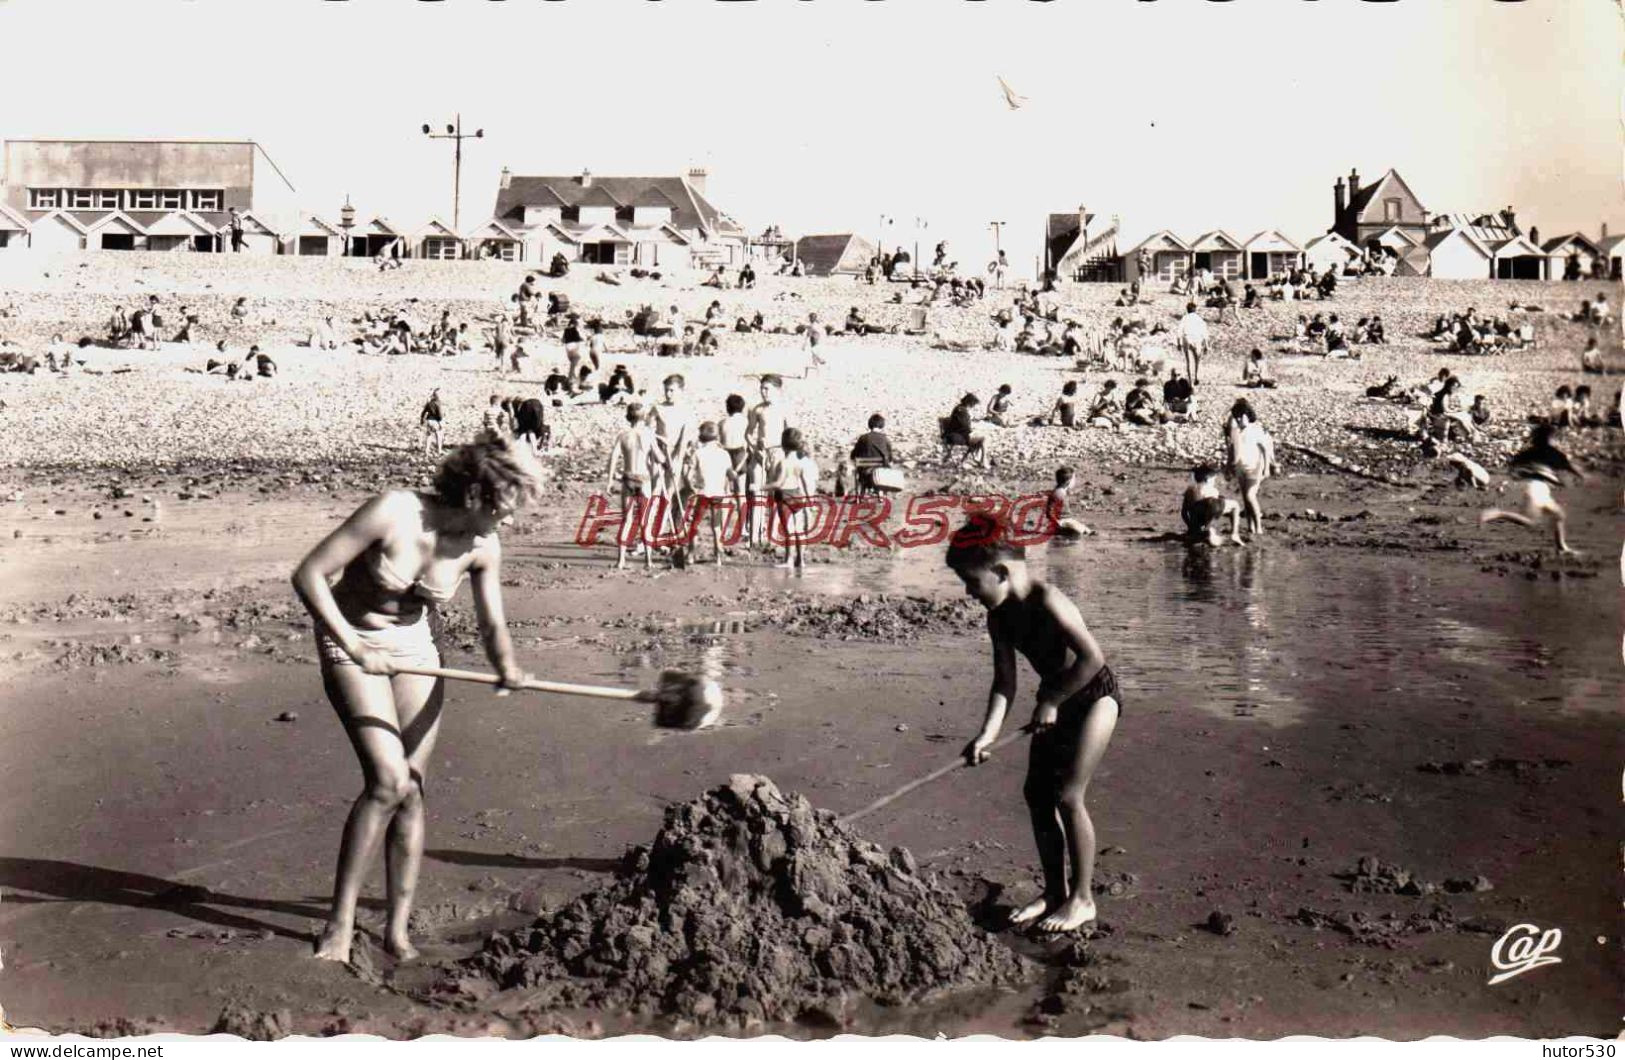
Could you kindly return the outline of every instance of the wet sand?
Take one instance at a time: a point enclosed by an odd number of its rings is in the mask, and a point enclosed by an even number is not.
[[[1097,537],[1036,550],[1034,566],[1077,600],[1124,685],[1125,714],[1090,795],[1100,840],[1101,927],[1083,968],[1062,969],[1065,945],[1011,942],[1054,965],[1024,990],[866,1016],[856,1030],[1165,1036],[1613,1034],[1619,987],[1617,832],[1618,703],[1617,467],[1565,495],[1582,559],[1558,562],[1534,532],[1475,524],[1492,495],[1421,484],[1410,489],[1300,470],[1268,485],[1269,533],[1248,547],[1190,551],[1167,541],[1183,471],[1092,466],[1075,496]],[[366,947],[359,972],[309,959],[358,767],[320,690],[308,625],[285,582],[295,560],[373,484],[363,472],[263,493],[253,474],[204,489],[160,476],[117,480],[64,475],[0,509],[0,696],[3,1000],[11,1022],[62,1031],[209,1030],[228,1003],[286,1017],[294,1033],[527,1033],[537,1028],[502,1011],[455,1011],[412,1000],[428,974]],[[755,562],[647,576],[568,543],[582,498],[572,490],[505,537],[507,601],[521,655],[538,674],[583,682],[650,683],[665,665],[713,670],[730,695],[725,724],[705,734],[656,734],[641,707],[453,688],[429,783],[429,850],[417,904],[426,964],[468,953],[484,934],[600,882],[624,849],[653,835],[664,806],[750,770],[831,810],[849,810],[953,758],[979,722],[990,671],[984,635],[939,627],[906,641],[841,640],[786,633],[767,617],[784,593],[832,602],[887,593],[953,599],[937,550],[820,556],[799,578]],[[1022,754],[1014,747],[977,771],[961,771],[862,823],[876,843],[905,846],[975,900],[1006,904],[1030,893],[1037,871],[1020,796]],[[1524,922],[1563,929],[1562,963],[1488,987],[1490,947],[1507,927]],[[1486,877],[1493,890],[1416,895],[1351,892],[1346,878],[1368,856],[1434,883]],[[466,589],[446,626],[448,664],[478,666]],[[563,1027],[587,1034],[617,1030],[575,1013]],[[1035,681],[1025,672],[1011,723],[1024,719]]]

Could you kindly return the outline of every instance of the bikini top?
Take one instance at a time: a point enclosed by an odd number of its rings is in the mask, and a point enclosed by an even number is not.
[[[429,583],[420,578],[414,581],[409,581],[397,572],[380,547],[367,553],[367,568],[381,588],[392,593],[406,593],[411,592],[432,603],[441,604],[448,602],[455,594],[465,575],[461,573],[449,586]]]

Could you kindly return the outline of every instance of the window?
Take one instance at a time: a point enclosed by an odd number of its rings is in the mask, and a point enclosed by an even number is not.
[[[192,209],[199,211],[223,211],[223,191],[218,189],[211,190],[193,190],[192,195]]]
[[[56,209],[60,204],[59,193],[57,189],[52,188],[48,189],[32,188],[30,192],[30,209]]]
[[[150,210],[157,209],[157,192],[150,190],[131,190],[130,195],[130,208],[137,210]]]
[[[450,260],[457,258],[457,241],[449,238],[435,238],[431,237],[424,240],[424,258]]]
[[[120,209],[121,205],[122,193],[118,190],[102,190],[97,192],[98,208],[112,210]]]
[[[157,192],[158,207],[167,210],[181,209],[185,207],[185,193],[178,190],[165,190]]]
[[[1397,198],[1384,199],[1385,220],[1392,222],[1397,222],[1402,220],[1401,200]]]
[[[67,191],[67,207],[71,209],[84,210],[95,209],[97,205],[97,195],[95,191],[88,189],[72,189]]]

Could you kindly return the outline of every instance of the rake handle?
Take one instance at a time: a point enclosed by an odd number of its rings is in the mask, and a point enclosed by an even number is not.
[[[653,691],[561,683],[532,679],[520,686],[521,690],[609,699],[649,702],[658,699],[658,693]],[[502,683],[498,675],[484,672],[447,668],[398,666],[394,672],[470,682],[496,686]]]
[[[881,797],[861,808],[839,818],[840,824],[847,825],[886,806],[919,788],[931,783],[959,769],[969,767],[962,757],[906,784],[890,793]],[[1025,727],[1003,736],[986,749],[989,754],[1004,747],[1029,734]]]

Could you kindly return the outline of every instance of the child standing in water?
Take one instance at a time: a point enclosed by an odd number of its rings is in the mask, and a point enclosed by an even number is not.
[[[1583,482],[1588,477],[1568,456],[1552,444],[1554,429],[1550,424],[1539,424],[1533,428],[1529,446],[1512,458],[1510,465],[1512,477],[1522,481],[1525,495],[1524,511],[1520,512],[1492,508],[1481,513],[1480,524],[1498,521],[1511,521],[1527,527],[1535,527],[1543,518],[1550,517],[1558,550],[1562,554],[1577,554],[1566,542],[1566,514],[1553,495],[1553,488],[1561,483],[1560,475],[1565,471]]]
[[[1006,525],[992,516],[973,516],[951,539],[946,560],[969,594],[986,607],[995,669],[982,729],[962,752],[971,766],[986,762],[1017,688],[1017,652],[1025,656],[1039,676],[1024,797],[1029,810],[1043,875],[1044,894],[1010,914],[1012,927],[1031,923],[1044,933],[1076,930],[1097,918],[1091,887],[1096,844],[1095,829],[1084,802],[1088,785],[1114,731],[1121,704],[1116,678],[1074,604],[1061,592],[1028,574],[1023,547],[1009,542]]]

